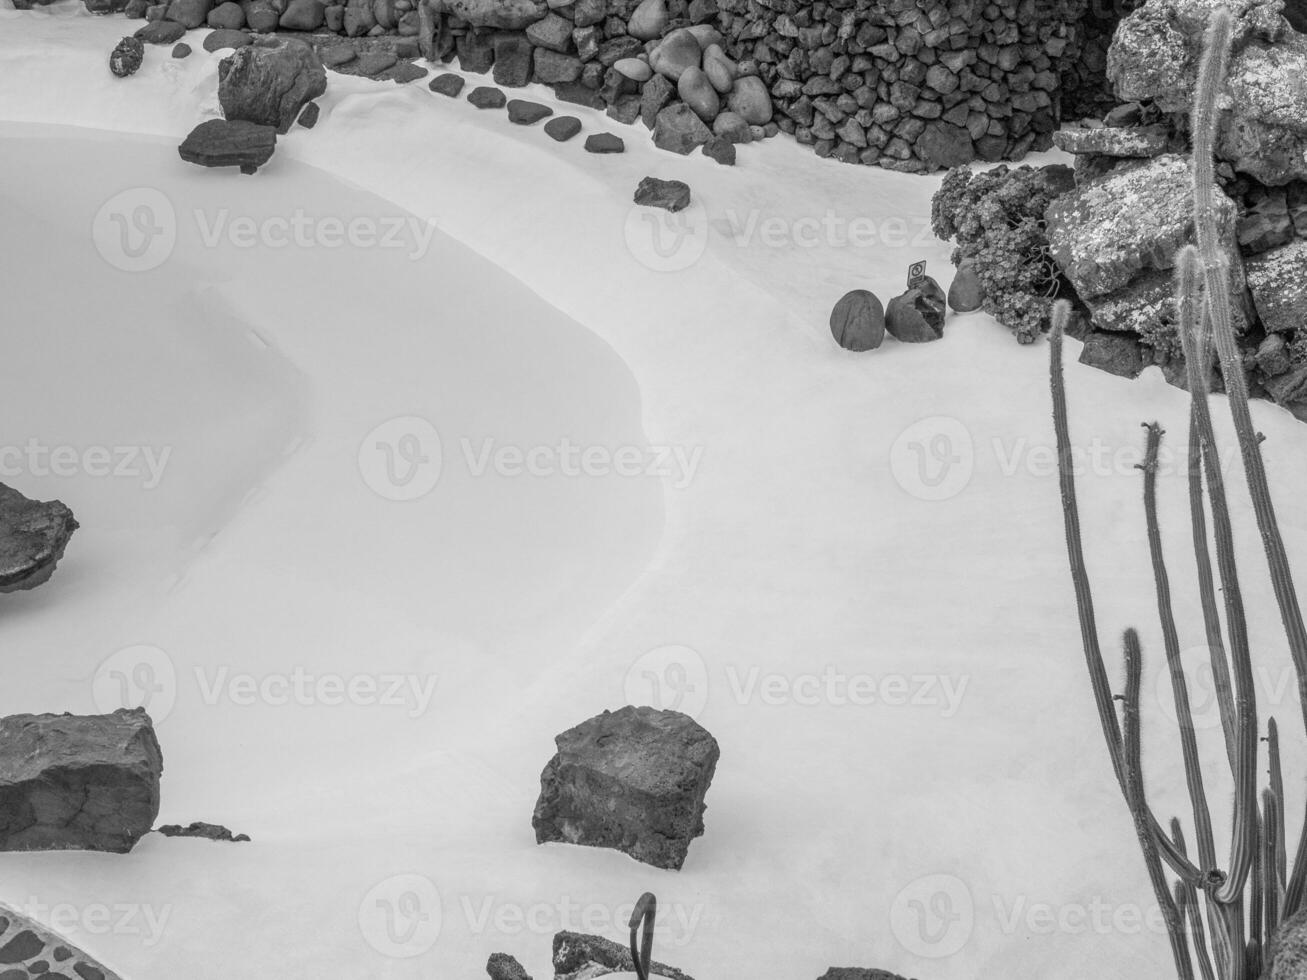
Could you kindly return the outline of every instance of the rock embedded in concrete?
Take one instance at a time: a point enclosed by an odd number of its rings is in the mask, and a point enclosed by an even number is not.
[[[830,329],[837,344],[846,350],[859,353],[881,347],[886,332],[884,307],[878,297],[868,290],[858,289],[846,293],[835,305],[830,316]]]
[[[641,180],[634,194],[634,204],[660,208],[672,212],[678,212],[689,206],[691,199],[691,188],[685,183],[678,180],[665,180],[649,176]]]
[[[566,931],[561,931],[554,936],[552,960],[555,980],[589,980],[613,973],[632,973],[636,967],[628,947],[602,937]],[[694,980],[689,975],[678,969],[653,960],[650,964],[650,974],[673,980]]]
[[[179,147],[179,155],[187,162],[212,168],[237,166],[244,174],[253,174],[270,160],[275,150],[277,131],[274,127],[241,120],[232,121],[220,119],[206,120],[194,128]]]
[[[70,539],[79,526],[71,510],[60,501],[41,502],[28,498],[17,490],[0,483],[0,594],[30,590],[43,584],[50,579],[63,556]]]
[[[692,840],[704,833],[705,799],[720,753],[717,741],[691,718],[679,712],[628,706],[614,712],[607,711],[557,736],[557,753],[542,772],[540,794],[532,820],[538,843],[558,842],[617,849],[642,862],[669,870],[682,867]]]
[[[162,756],[150,717],[143,709],[121,710],[108,715],[78,716],[69,714],[21,715],[0,718],[0,851],[91,850],[127,853],[151,829],[159,811]]]
[[[326,71],[320,58],[312,46],[300,40],[289,40],[278,43],[253,45],[239,49],[219,63],[219,103],[227,120],[247,122],[274,127],[279,134],[287,133],[296,120],[304,105],[324,94],[327,87]]]

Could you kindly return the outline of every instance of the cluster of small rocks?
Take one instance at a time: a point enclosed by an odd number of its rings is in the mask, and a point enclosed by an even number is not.
[[[119,976],[101,963],[34,919],[5,905],[0,906],[0,975],[8,980],[42,977],[48,980],[122,980]]]
[[[963,268],[955,277],[947,296],[933,278],[924,276],[905,291],[891,299],[887,306],[870,290],[858,289],[847,292],[835,305],[829,318],[832,337],[841,348],[857,353],[879,349],[887,334],[902,343],[927,343],[943,338],[947,306],[960,313],[972,312],[980,308],[982,301],[981,288],[970,270]]]
[[[1076,156],[1075,188],[1050,204],[1046,222],[1052,255],[1087,311],[1093,328],[1083,360],[1122,376],[1135,377],[1149,364],[1159,364],[1169,381],[1184,386],[1186,374],[1178,337],[1172,280],[1174,252],[1192,238],[1192,199],[1187,127],[1203,30],[1218,0],[1150,0],[1121,22],[1109,51],[1108,73],[1122,102],[1100,119],[1084,120],[1055,134],[1056,145]],[[1235,44],[1228,74],[1229,111],[1222,114],[1217,146],[1218,207],[1224,248],[1232,268],[1233,319],[1254,394],[1267,396],[1307,420],[1307,92],[1300,81],[1307,76],[1307,38],[1285,18],[1283,0],[1219,0],[1236,14]]]
[[[557,116],[552,108],[534,101],[522,99],[510,99],[499,89],[493,86],[477,86],[467,95],[467,101],[478,109],[505,109],[510,123],[528,127],[547,119],[542,128],[545,134],[556,142],[567,142],[579,135],[583,128],[581,121],[573,115]],[[624,140],[610,133],[602,132],[589,135],[584,144],[586,151],[597,154],[621,153],[626,149]],[[467,82],[459,74],[445,73],[435,77],[429,85],[430,90],[450,98],[459,97]]]

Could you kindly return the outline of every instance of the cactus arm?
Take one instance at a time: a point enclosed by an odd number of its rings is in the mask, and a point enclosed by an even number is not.
[[[1203,980],[1217,980],[1210,951],[1208,947],[1206,931],[1199,905],[1197,889],[1192,883],[1180,879],[1176,884],[1176,903],[1180,908],[1183,918],[1188,922],[1194,948],[1194,954]],[[1177,850],[1182,854],[1188,855],[1182,828],[1178,819],[1173,818],[1171,822],[1171,836]],[[1212,929],[1219,928],[1215,922]]]
[[[1180,980],[1194,980],[1193,968],[1185,929],[1165,876],[1158,845],[1159,835],[1148,815],[1142,769],[1141,734],[1139,704],[1142,668],[1142,657],[1138,635],[1132,628],[1123,635],[1127,676],[1122,715],[1122,757],[1124,768],[1127,800],[1153,889],[1162,912]]]

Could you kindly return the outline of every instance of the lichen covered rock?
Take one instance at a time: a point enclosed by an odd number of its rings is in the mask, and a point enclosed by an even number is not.
[[[1248,259],[1246,265],[1248,283],[1256,307],[1267,330],[1275,333],[1307,329],[1307,240],[1300,239]]]

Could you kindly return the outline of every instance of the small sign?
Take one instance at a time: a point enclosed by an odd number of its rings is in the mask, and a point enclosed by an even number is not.
[[[910,290],[916,288],[923,283],[926,278],[926,263],[924,260],[913,263],[909,268],[907,286]]]

